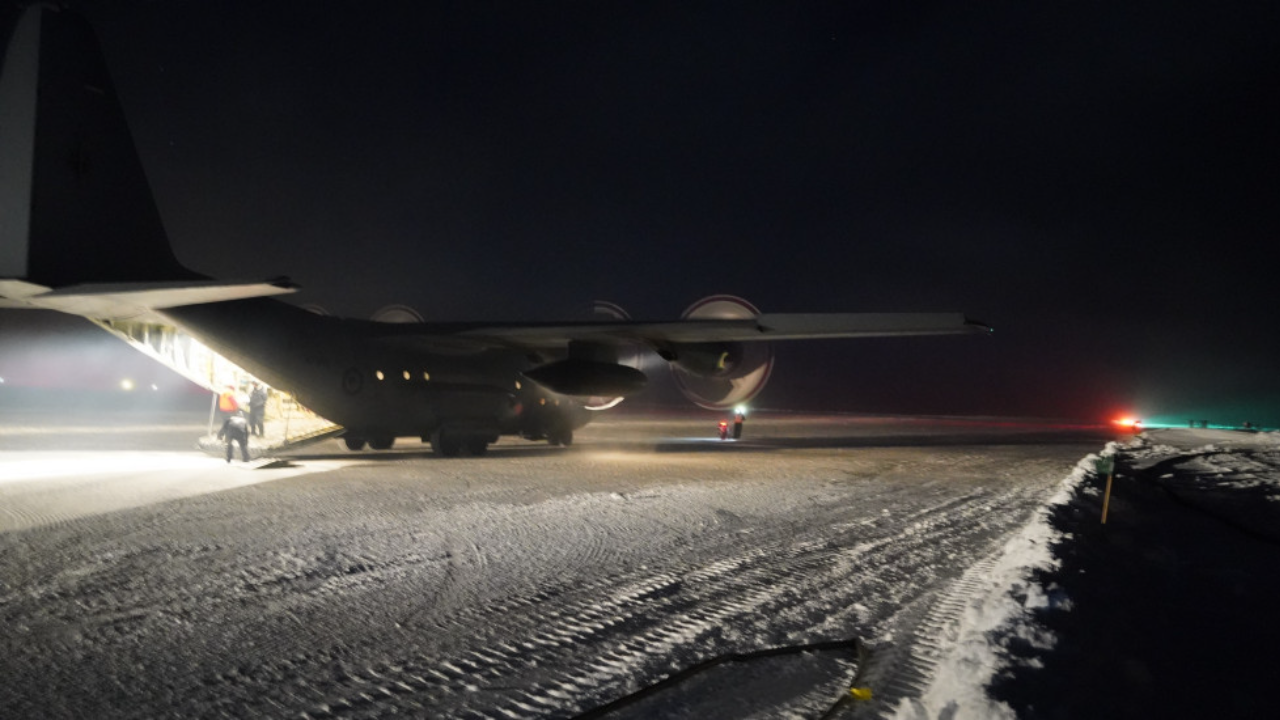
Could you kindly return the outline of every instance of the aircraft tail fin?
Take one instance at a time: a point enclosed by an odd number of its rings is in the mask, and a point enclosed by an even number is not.
[[[53,288],[90,283],[162,282],[201,279],[178,262],[172,251],[96,37],[89,23],[77,14],[37,4],[23,11],[10,33],[0,72],[0,226],[0,279],[9,278]]]

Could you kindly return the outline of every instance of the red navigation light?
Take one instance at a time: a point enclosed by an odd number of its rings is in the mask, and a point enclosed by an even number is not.
[[[1142,421],[1139,419],[1129,417],[1125,417],[1112,422],[1121,427],[1135,429],[1140,429],[1142,425]]]

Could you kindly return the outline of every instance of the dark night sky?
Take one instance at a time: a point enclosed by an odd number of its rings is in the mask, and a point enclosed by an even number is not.
[[[1096,418],[1126,408],[1145,414],[1231,412],[1280,426],[1279,342],[1271,300],[1280,214],[1280,4],[1265,2],[886,3],[466,2],[453,3],[117,2],[91,10],[177,254],[191,268],[219,277],[291,276],[305,288],[295,299],[362,317],[389,303],[408,303],[429,319],[551,319],[582,316],[595,298],[614,300],[642,318],[674,317],[700,296],[724,292],[743,295],[767,312],[960,310],[997,327],[991,338],[933,338],[786,344],[760,405],[876,411]]]

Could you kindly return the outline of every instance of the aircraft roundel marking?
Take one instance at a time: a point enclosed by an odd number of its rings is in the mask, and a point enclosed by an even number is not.
[[[357,368],[352,367],[345,370],[343,374],[342,382],[343,388],[348,394],[357,394],[362,390],[363,384],[363,376]]]

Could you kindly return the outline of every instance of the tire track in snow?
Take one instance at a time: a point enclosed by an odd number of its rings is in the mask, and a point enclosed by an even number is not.
[[[314,716],[368,717],[396,713],[468,717],[547,717],[595,706],[711,655],[794,641],[893,631],[899,638],[962,564],[1042,490],[1024,491],[998,479],[975,491],[975,478],[992,477],[990,457],[962,472],[963,484],[949,483],[946,461],[924,471],[931,477],[912,485],[909,464],[844,476],[845,461],[806,465],[779,456],[726,482],[698,458],[681,458],[691,475],[676,494],[663,485],[633,482],[611,507],[597,499],[575,506],[578,495],[547,495],[537,487],[514,496],[490,482],[491,508],[472,502],[448,504],[398,485],[389,503],[386,481],[284,495],[297,506],[261,505],[255,490],[238,507],[250,515],[244,538],[184,535],[179,520],[133,517],[129,526],[101,524],[109,535],[138,536],[96,543],[117,554],[108,562],[72,558],[70,566],[89,570],[80,578],[50,577],[41,595],[54,609],[47,614],[23,590],[0,616],[59,619],[62,610],[88,612],[90,620],[65,619],[89,635],[76,649],[86,661],[143,646],[173,666],[144,682],[138,707],[174,715],[308,714]],[[213,528],[238,531],[239,513],[212,499],[186,503],[233,519],[208,521]],[[160,588],[140,581],[150,566],[183,583]],[[451,557],[458,562],[460,587],[437,588]],[[82,541],[62,532],[62,552],[73,553]],[[721,511],[713,504],[720,487],[734,500]],[[803,497],[794,502],[776,479],[781,476]],[[417,503],[416,514],[401,509],[406,493]],[[153,560],[155,552],[171,552],[177,561]],[[644,546],[634,566],[629,545]],[[181,623],[201,617],[196,632]],[[524,564],[533,572],[513,572],[513,564]]]
[[[1000,558],[997,551],[969,567],[961,576],[932,598],[922,598],[920,610],[913,613],[921,615],[920,620],[912,622],[905,641],[898,645],[885,645],[872,651],[872,660],[861,678],[864,684],[880,688],[874,705],[866,705],[854,713],[854,717],[869,717],[894,708],[903,698],[918,697],[926,689],[948,644],[954,623],[974,595],[984,587],[982,579]]]
[[[983,493],[972,493],[907,513],[912,523],[899,533],[883,532],[880,537],[861,541],[866,526],[852,525],[835,536],[799,541],[777,537],[747,553],[700,566],[675,566],[663,572],[614,577],[580,590],[572,600],[545,591],[453,615],[449,622],[486,627],[499,617],[514,639],[502,640],[492,636],[478,647],[435,659],[413,657],[390,665],[356,669],[343,666],[342,679],[320,691],[302,686],[286,692],[293,697],[313,696],[308,714],[314,717],[355,717],[375,707],[405,707],[404,702],[440,709],[450,707],[450,699],[488,692],[498,700],[485,711],[485,716],[536,717],[581,711],[677,670],[669,660],[674,654],[705,659],[705,649],[723,644],[724,629],[743,616],[772,616],[784,609],[797,616],[796,599],[814,595],[813,588],[847,584],[846,594],[855,598],[872,583],[859,582],[867,567],[887,567],[914,555],[929,559],[950,544],[964,540],[955,529],[980,516],[1023,505],[1024,499],[1013,495],[1001,502]],[[923,602],[919,595],[914,598],[894,596],[888,602],[904,605]],[[296,658],[299,665],[314,664],[316,657]],[[529,675],[549,676],[529,682]],[[539,670],[546,666],[557,668],[551,673]]]

